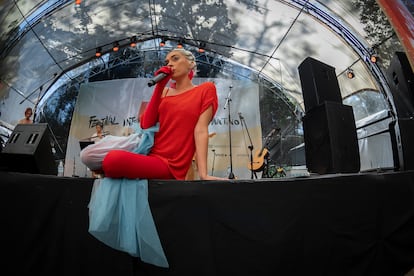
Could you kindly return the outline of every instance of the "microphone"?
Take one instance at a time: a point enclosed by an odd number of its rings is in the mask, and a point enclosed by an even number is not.
[[[150,80],[149,81],[148,83],[147,83],[149,87],[150,87],[154,85],[162,80],[168,76],[168,74],[162,72],[160,73],[156,76]]]
[[[231,101],[230,97],[231,93],[231,89],[233,88],[233,85],[230,85],[229,87],[229,91],[228,95],[226,99],[226,102],[224,106],[224,109],[226,109],[229,103],[229,101]]]
[[[240,120],[243,120],[245,118],[243,117],[241,112],[238,112],[238,113]]]

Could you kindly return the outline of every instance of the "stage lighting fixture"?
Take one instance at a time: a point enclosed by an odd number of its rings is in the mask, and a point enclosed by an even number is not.
[[[370,61],[373,63],[377,63],[378,59],[378,55],[374,53],[375,54],[371,54],[370,57]]]
[[[182,40],[180,40],[177,45],[176,47],[179,48],[183,48],[183,44]]]
[[[118,42],[114,42],[113,45],[112,49],[115,53],[116,52],[119,50],[119,43]]]
[[[202,42],[201,42],[198,48],[198,52],[200,53],[204,53],[205,51],[206,43]]]
[[[102,56],[102,49],[103,48],[100,47],[96,48],[96,51],[95,56],[98,57]]]
[[[162,39],[159,45],[160,47],[164,47],[166,43],[165,39]]]
[[[134,36],[130,38],[130,47],[136,47],[137,43],[137,39],[136,36]]]
[[[352,69],[348,68],[346,72],[346,74],[349,79],[353,79],[355,76],[354,71]]]

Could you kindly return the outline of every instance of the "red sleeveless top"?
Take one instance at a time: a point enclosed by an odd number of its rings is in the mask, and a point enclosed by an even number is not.
[[[175,178],[181,180],[185,179],[186,174],[192,161],[193,156],[195,152],[194,129],[198,121],[199,117],[208,107],[212,106],[213,110],[213,117],[216,112],[218,107],[218,100],[215,85],[211,82],[205,82],[181,94],[171,96],[167,96],[161,99],[158,111],[159,117],[159,131],[155,134],[153,147],[148,155],[152,156],[156,156],[167,162],[171,172]]]

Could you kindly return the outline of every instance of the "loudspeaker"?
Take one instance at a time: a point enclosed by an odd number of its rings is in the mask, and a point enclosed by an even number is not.
[[[414,74],[410,64],[406,55],[404,52],[396,52],[392,59],[389,67],[386,74],[391,91],[397,114],[398,118],[409,118],[414,116]]]
[[[300,77],[305,108],[305,112],[322,104],[326,101],[330,101],[340,103],[342,103],[342,99],[338,82],[335,71],[335,68],[322,62],[308,56],[299,66],[298,69]]]
[[[1,159],[4,167],[9,171],[33,173],[38,174],[44,174],[57,175],[57,166],[52,151],[50,140],[50,131],[47,123],[42,123],[40,124],[18,124],[15,128],[7,142],[1,154]]]
[[[310,110],[302,119],[304,132],[306,165],[309,171],[320,174],[333,173],[344,173],[359,172],[360,168],[360,160],[355,121],[352,109],[353,107],[334,102],[325,102],[325,103]]]
[[[393,151],[394,163],[395,168],[399,170],[409,170],[414,169],[414,143],[413,145],[414,137],[414,118],[402,118],[404,119],[399,119],[390,123],[390,132]]]

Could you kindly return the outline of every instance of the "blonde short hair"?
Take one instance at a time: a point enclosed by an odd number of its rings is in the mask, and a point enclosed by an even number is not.
[[[187,60],[194,63],[194,65],[192,69],[195,74],[197,71],[197,65],[195,57],[192,52],[189,51],[185,49],[181,48],[176,48],[170,51],[171,52],[179,52],[184,55]]]

